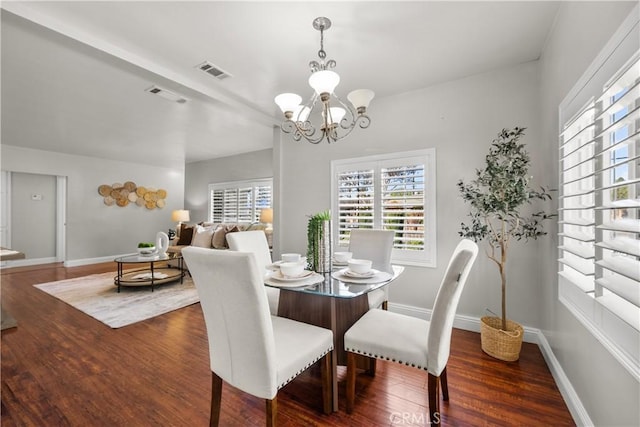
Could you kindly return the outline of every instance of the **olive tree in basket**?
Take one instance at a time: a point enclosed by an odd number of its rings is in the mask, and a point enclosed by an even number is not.
[[[544,201],[552,198],[543,187],[538,192],[531,189],[529,171],[530,159],[520,138],[524,135],[525,128],[516,127],[512,129],[503,129],[493,141],[489,151],[485,158],[486,164],[483,169],[477,169],[475,179],[467,183],[460,180],[457,184],[462,197],[470,206],[470,221],[461,225],[460,236],[477,241],[487,241],[486,255],[497,265],[501,280],[501,318],[484,316],[481,320],[481,335],[483,350],[493,356],[503,360],[517,360],[520,352],[523,331],[520,325],[507,319],[506,302],[507,281],[506,268],[510,244],[515,240],[536,239],[544,234],[542,221],[554,216],[541,211],[532,213],[525,216],[521,212],[525,206],[537,199]],[[494,336],[487,335],[490,330]]]

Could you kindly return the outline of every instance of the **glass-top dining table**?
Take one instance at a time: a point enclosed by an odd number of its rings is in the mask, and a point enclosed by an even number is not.
[[[373,277],[350,277],[346,275],[345,267],[334,266],[331,272],[325,273],[312,273],[307,277],[297,280],[274,277],[275,272],[265,278],[265,285],[280,289],[278,308],[278,316],[284,317],[333,330],[334,340],[334,350],[332,363],[334,396],[334,412],[338,409],[337,376],[337,365],[346,365],[346,352],[344,348],[344,334],[357,320],[369,310],[368,294],[389,285],[403,273],[405,267],[393,265],[393,273],[377,272]]]

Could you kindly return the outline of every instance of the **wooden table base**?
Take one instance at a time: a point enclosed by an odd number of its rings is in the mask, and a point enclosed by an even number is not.
[[[344,347],[344,333],[364,314],[369,310],[367,294],[352,298],[340,298],[310,294],[284,289],[280,289],[278,316],[283,317],[326,328],[333,331],[334,339],[334,353],[332,362],[333,382],[333,401],[334,411],[338,411],[337,372],[337,365],[346,365],[347,359]]]

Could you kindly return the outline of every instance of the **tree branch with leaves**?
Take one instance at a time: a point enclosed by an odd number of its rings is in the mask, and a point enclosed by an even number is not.
[[[537,191],[530,187],[531,176],[529,174],[530,159],[524,144],[520,142],[526,128],[516,127],[512,129],[503,129],[493,141],[489,151],[485,158],[486,166],[482,169],[477,169],[475,179],[467,183],[461,180],[457,184],[463,200],[470,204],[470,222],[461,224],[460,236],[479,242],[484,240],[487,244],[486,253],[489,259],[496,263],[500,272],[502,295],[502,329],[506,330],[507,325],[506,302],[506,289],[507,283],[506,270],[508,250],[512,239],[521,240],[535,239],[546,234],[543,229],[543,221],[556,216],[540,211],[524,216],[520,213],[524,206],[535,200],[548,201],[552,198],[544,187]]]

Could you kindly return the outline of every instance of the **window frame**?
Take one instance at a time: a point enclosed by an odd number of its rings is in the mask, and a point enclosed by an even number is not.
[[[233,181],[218,183],[210,183],[208,186],[208,221],[211,222],[247,224],[251,224],[259,222],[260,212],[263,208],[273,208],[273,178],[261,178],[259,179]],[[238,212],[236,212],[236,221],[225,221],[224,215],[221,221],[214,221],[213,204],[213,193],[214,191],[247,188],[247,187],[251,187],[251,198],[252,221],[238,221]],[[257,206],[258,191],[256,191],[258,187],[264,187],[266,186],[270,187],[269,206]]]
[[[609,274],[621,272],[616,265],[607,265],[606,258],[617,251],[606,246],[611,239],[607,234],[612,230],[611,221],[612,214],[617,208],[611,206],[612,193],[619,185],[612,183],[608,175],[619,166],[612,164],[610,153],[612,145],[609,138],[607,110],[609,103],[615,101],[611,87],[640,57],[640,44],[632,28],[638,24],[637,14],[631,14],[568,94],[559,106],[559,185],[560,189],[558,235],[558,299],[581,323],[636,379],[640,381],[640,329],[633,316],[625,315],[620,307],[633,307],[637,314],[638,307],[607,289],[613,285],[602,280]],[[570,159],[568,165],[592,163],[590,172],[583,170],[571,179],[566,162],[573,152],[578,159]],[[570,147],[572,136],[582,132],[591,133],[581,141]],[[636,210],[632,217],[637,220],[640,213],[640,207],[624,207]],[[631,185],[638,185],[636,169]],[[574,125],[580,130],[573,133],[567,130]],[[635,155],[630,148],[626,156]],[[637,127],[634,139],[638,145]],[[639,79],[635,77],[636,90]],[[585,149],[589,143],[594,147]],[[581,118],[585,118],[584,123],[579,123]],[[580,135],[574,139],[584,138]]]
[[[394,248],[392,252],[392,262],[396,264],[433,268],[437,267],[436,198],[436,148],[425,149],[335,160],[331,161],[331,204],[334,251],[347,246],[340,246],[339,239],[339,201],[338,174],[350,170],[368,168],[374,168],[374,180],[373,187],[374,191],[373,228],[377,229],[381,228],[382,221],[381,190],[381,171],[383,167],[398,166],[412,166],[417,163],[424,164],[424,250],[419,251]]]

